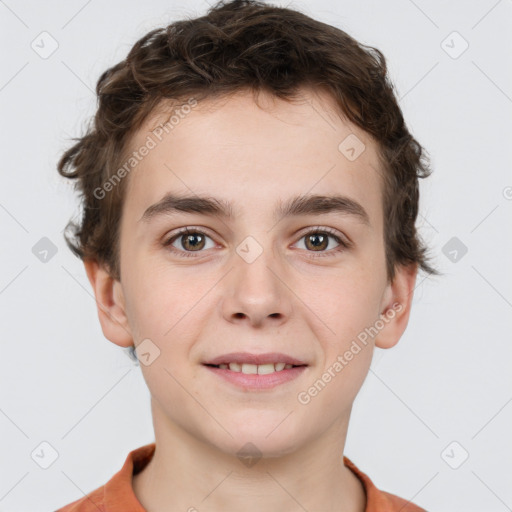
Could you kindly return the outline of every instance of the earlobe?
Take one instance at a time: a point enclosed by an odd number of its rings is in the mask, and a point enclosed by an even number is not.
[[[380,318],[383,326],[374,339],[376,347],[383,348],[390,348],[396,345],[407,327],[411,309],[414,290],[418,268],[416,264],[405,266],[398,266],[396,270],[395,277],[392,282],[388,284],[383,298]]]
[[[133,341],[125,310],[125,303],[121,283],[113,278],[106,269],[95,260],[85,260],[84,264],[87,275],[93,289],[96,301],[99,320],[105,337],[117,345],[124,347],[128,347],[133,345]]]

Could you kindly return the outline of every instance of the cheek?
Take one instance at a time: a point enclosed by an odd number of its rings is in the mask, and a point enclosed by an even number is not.
[[[179,272],[174,272],[175,276],[170,274],[169,265],[165,265],[162,260],[156,261],[151,255],[147,240],[139,240],[129,235],[127,225],[123,225],[121,241],[123,287],[126,291],[126,311],[131,328],[138,339],[153,338],[160,339],[178,320],[182,309],[186,307],[187,302],[184,284],[179,281]]]
[[[326,322],[336,334],[330,336],[332,342],[324,343],[325,361],[322,375],[320,379],[327,389],[320,400],[318,405],[322,407],[328,407],[329,400],[347,405],[351,404],[358,392],[368,372],[371,362],[374,348],[371,328],[379,317],[380,300],[382,292],[382,285],[379,281],[380,276],[374,275],[370,276],[367,270],[352,268],[349,274],[332,281],[329,285],[328,292],[329,297],[324,296],[318,305],[322,304]]]
[[[208,292],[216,282],[215,275],[211,279],[203,274],[199,280],[189,271],[182,269],[171,269],[168,264],[160,265],[146,265],[142,262],[137,262],[132,268],[136,270],[129,275],[125,286],[127,291],[126,311],[136,342],[149,338],[158,346],[163,355],[168,349],[172,348],[174,354],[185,348],[190,341],[199,336],[202,325],[201,318],[208,303]],[[165,354],[168,361],[172,362],[175,359]]]
[[[314,294],[305,289],[304,291],[308,306],[314,311],[327,327],[328,337],[339,351],[363,330],[373,324],[379,315],[380,298],[382,291],[378,282],[377,276],[371,276],[367,273],[352,267],[344,271],[340,271],[334,278],[331,274],[328,279],[323,279],[317,282]]]

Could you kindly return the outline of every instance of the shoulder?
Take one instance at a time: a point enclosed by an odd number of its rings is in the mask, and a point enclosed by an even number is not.
[[[104,495],[105,486],[101,486],[87,495],[55,511],[57,512],[105,512]]]
[[[351,460],[344,456],[343,459],[344,463],[360,480],[364,488],[367,500],[365,512],[427,512],[426,510],[409,501],[388,492],[379,490],[374,484],[367,474],[360,470]]]
[[[413,503],[395,495],[384,491],[379,491],[383,496],[389,503],[391,511],[410,512],[427,512],[426,510],[418,506]]]
[[[143,470],[153,456],[156,446],[154,442],[135,449],[130,452],[126,458],[122,468],[105,484],[77,500],[57,510],[56,512],[111,512],[118,511],[145,512],[133,491],[132,482],[133,475]]]

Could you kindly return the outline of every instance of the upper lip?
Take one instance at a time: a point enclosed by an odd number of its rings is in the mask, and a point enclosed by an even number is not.
[[[305,362],[298,359],[282,353],[272,352],[274,353],[254,354],[243,352],[234,352],[218,356],[203,363],[203,364],[216,365],[233,363],[244,364],[253,364],[258,365],[274,363],[281,363],[290,364],[298,366],[307,365]]]

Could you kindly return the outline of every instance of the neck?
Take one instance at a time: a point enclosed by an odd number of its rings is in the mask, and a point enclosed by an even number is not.
[[[343,463],[342,457],[347,432],[348,418],[340,424],[336,424],[323,436],[310,445],[283,456],[272,458],[261,457],[255,464],[244,463],[236,456],[225,453],[195,437],[167,419],[153,399],[152,406],[156,448],[152,459],[143,471],[133,477],[133,487],[135,494],[147,512],[155,512],[163,510],[180,510],[192,512],[238,510],[253,512],[264,510],[296,511],[309,510],[320,510],[336,512],[364,512],[366,505],[364,488],[358,478]]]

